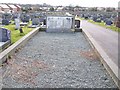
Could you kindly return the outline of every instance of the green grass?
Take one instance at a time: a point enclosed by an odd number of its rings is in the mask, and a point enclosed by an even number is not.
[[[31,31],[32,31],[33,28],[29,28],[26,26],[22,28],[24,33],[22,35],[19,30],[15,30],[15,25],[11,24],[9,25],[4,26],[4,28],[6,28],[11,31],[11,40],[12,44],[19,40],[21,38],[25,35]],[[31,23],[31,22],[30,21],[30,23]]]
[[[104,27],[108,29],[110,29],[114,31],[120,32],[120,28],[119,28],[112,24],[111,26],[105,25],[105,23],[104,22],[98,23],[100,22],[95,22],[92,20],[87,20],[87,21],[100,26]]]

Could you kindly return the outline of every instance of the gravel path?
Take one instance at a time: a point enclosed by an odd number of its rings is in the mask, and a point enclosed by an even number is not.
[[[29,87],[34,88],[32,87],[49,88],[60,88],[64,87],[65,88],[69,87],[74,88],[116,88],[116,86],[111,78],[101,64],[98,58],[93,51],[89,44],[85,38],[82,33],[50,33],[40,32],[28,42],[28,44],[14,56],[12,58],[8,63],[7,73],[3,74],[3,87],[16,88],[14,87],[20,88]]]

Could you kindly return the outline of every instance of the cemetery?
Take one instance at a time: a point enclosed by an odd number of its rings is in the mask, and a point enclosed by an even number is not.
[[[3,14],[2,14],[1,18],[0,16],[1,27],[5,28],[11,31],[11,43],[13,44],[14,43],[21,38],[26,34],[30,32],[32,29],[33,28],[40,26],[39,25],[39,23],[37,26],[30,28],[32,27],[29,27],[32,23],[33,25],[39,22],[40,21],[35,20],[35,21],[31,21],[30,18],[31,20],[30,16],[24,13],[22,14],[18,13],[8,14],[10,13],[5,13]],[[23,33],[24,34],[20,33],[19,29],[22,28],[23,29]],[[39,20],[39,18],[37,19]],[[34,20],[34,17],[33,19]]]
[[[55,13],[53,12],[49,12],[43,13],[38,12],[34,13],[27,13],[7,14],[3,14],[1,18],[0,39],[0,59],[3,60],[2,63],[6,62],[8,63],[9,73],[6,68],[3,73],[3,88],[10,87],[14,88],[27,87],[38,87],[42,88],[47,87],[51,87],[58,88],[62,87],[81,88],[79,87],[92,88],[118,88],[116,80],[112,78],[113,73],[107,73],[108,68],[102,66],[106,64],[101,61],[101,57],[103,60],[106,56],[102,57],[98,51],[104,51],[96,49],[96,46],[94,46],[95,41],[92,42],[91,37],[86,31],[82,30],[81,25],[81,20],[84,19],[92,23],[97,24],[101,26],[109,28],[119,32],[120,31],[118,19],[114,23],[115,15],[104,14],[98,13],[84,13],[76,16],[72,14],[64,12]],[[40,32],[41,28],[45,28],[44,32]],[[87,87],[86,83],[89,84]],[[74,79],[74,84],[73,82]]]

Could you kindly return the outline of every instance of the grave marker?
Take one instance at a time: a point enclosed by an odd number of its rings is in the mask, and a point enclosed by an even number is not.
[[[10,40],[10,31],[4,28],[0,28],[0,42],[5,42],[9,40]]]
[[[15,29],[20,29],[20,20],[21,19],[17,18],[15,20]]]

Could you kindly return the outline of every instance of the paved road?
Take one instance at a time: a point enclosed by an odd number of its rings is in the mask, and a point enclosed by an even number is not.
[[[112,31],[112,30],[101,27],[102,26],[95,25],[85,20],[82,20],[82,26],[83,30],[87,30],[91,36],[96,40],[94,41],[98,41],[97,42],[105,51],[109,57],[113,60],[116,65],[119,65],[120,65],[120,64],[118,64],[118,44],[119,46],[118,41],[118,35],[120,38],[120,35],[116,32]]]
[[[100,64],[100,59],[96,56],[91,47],[87,41],[82,33],[50,33],[40,32],[28,42],[24,48],[14,56],[12,58],[8,63],[8,69],[7,67],[8,72],[5,74],[3,74],[3,87],[10,88],[22,88],[27,87],[36,88],[34,87],[43,88],[116,88],[116,85],[108,74],[104,67]]]

